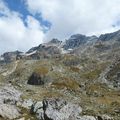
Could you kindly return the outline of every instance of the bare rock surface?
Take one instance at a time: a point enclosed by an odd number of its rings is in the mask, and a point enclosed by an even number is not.
[[[35,103],[32,107],[31,112],[36,113],[38,119],[41,120],[41,119],[44,120],[77,120],[77,118],[82,111],[82,108],[77,104],[73,104],[64,100],[60,99],[49,99],[47,100],[43,100],[43,102]]]
[[[20,97],[21,93],[13,88],[14,87],[8,86],[6,86],[0,89],[0,116],[5,119],[14,119],[20,116],[20,114],[18,108],[17,109],[16,104],[20,99]]]

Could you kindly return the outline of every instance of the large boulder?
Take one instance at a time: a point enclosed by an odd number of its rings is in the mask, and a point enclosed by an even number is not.
[[[19,117],[20,115],[19,111],[17,107],[13,105],[4,104],[0,104],[0,116],[2,116],[2,118],[7,119],[13,120],[14,119]]]
[[[20,92],[13,87],[11,86],[4,86],[6,87],[2,87],[0,90],[0,103],[10,104],[13,105],[17,103],[20,99],[21,92]]]
[[[46,80],[46,76],[48,72],[48,68],[42,66],[40,67],[35,69],[31,76],[30,77],[27,83],[27,84],[34,85],[44,85]]]
[[[38,119],[41,120],[77,120],[77,118],[82,111],[82,109],[78,104],[74,104],[61,99],[46,99],[48,100],[43,100],[43,102],[35,103],[31,108],[31,113],[35,113]]]
[[[20,115],[18,108],[16,106],[17,102],[21,99],[20,98],[21,93],[13,88],[14,87],[6,86],[0,89],[0,116],[5,119],[14,119],[19,117]]]
[[[43,77],[40,75],[36,73],[33,73],[30,77],[27,83],[27,84],[34,85],[44,85]]]

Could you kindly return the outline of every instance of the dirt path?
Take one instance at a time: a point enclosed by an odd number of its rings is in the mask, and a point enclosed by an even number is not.
[[[18,63],[18,61],[15,61],[14,65],[12,69],[7,71],[1,74],[4,76],[10,75],[11,74],[16,70]]]

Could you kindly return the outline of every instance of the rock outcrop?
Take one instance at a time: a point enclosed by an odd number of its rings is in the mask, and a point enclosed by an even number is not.
[[[30,76],[30,77],[27,83],[27,84],[34,85],[44,85],[44,81],[41,75],[34,73]]]
[[[120,30],[112,33],[110,33],[100,35],[99,40],[103,41],[116,40],[120,41]]]
[[[19,51],[16,51],[12,52],[7,52],[5,53],[1,56],[4,62],[9,63],[7,62],[11,62],[22,58],[22,55],[23,53]]]
[[[84,35],[78,34],[74,34],[76,35],[72,35],[68,40],[67,39],[65,44],[64,47],[63,45],[64,49],[68,50],[66,49],[73,49],[85,44],[91,41],[93,42],[97,40],[98,38],[95,36],[91,36],[89,37]]]
[[[34,70],[34,71],[30,77],[27,83],[31,85],[44,85],[46,82],[46,76],[49,71],[47,67],[44,67],[42,66],[38,68]]]
[[[6,86],[6,87],[0,89],[0,116],[5,119],[14,119],[20,116],[19,110],[16,106],[17,102],[21,99],[20,98],[21,93],[13,88],[13,87]]]
[[[43,100],[43,102],[38,102],[34,104],[31,108],[31,113],[35,113],[38,119],[41,120],[77,120],[77,117],[78,119],[80,113],[82,112],[82,108],[77,104],[73,104],[64,100],[60,99],[46,99],[48,100]]]

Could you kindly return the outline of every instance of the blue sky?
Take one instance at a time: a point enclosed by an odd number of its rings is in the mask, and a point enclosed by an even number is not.
[[[44,25],[49,28],[50,28],[51,24],[49,21],[45,20],[42,18],[40,12],[38,15],[37,13],[34,15],[29,12],[26,5],[25,6],[25,1],[23,0],[4,0],[4,1],[7,5],[9,9],[20,13],[21,15],[22,13],[22,18],[25,24],[26,25],[27,25],[25,21],[25,19],[26,19],[28,15],[32,16],[40,22],[40,24]]]
[[[97,35],[97,36],[101,34],[108,33],[116,31],[120,29],[120,0],[0,0],[0,54],[7,51],[12,51],[17,50],[26,51],[32,47],[36,46],[44,42],[46,42],[52,39],[53,38],[57,38],[61,40],[63,40],[68,39],[71,35],[79,33],[81,34],[90,35]]]

